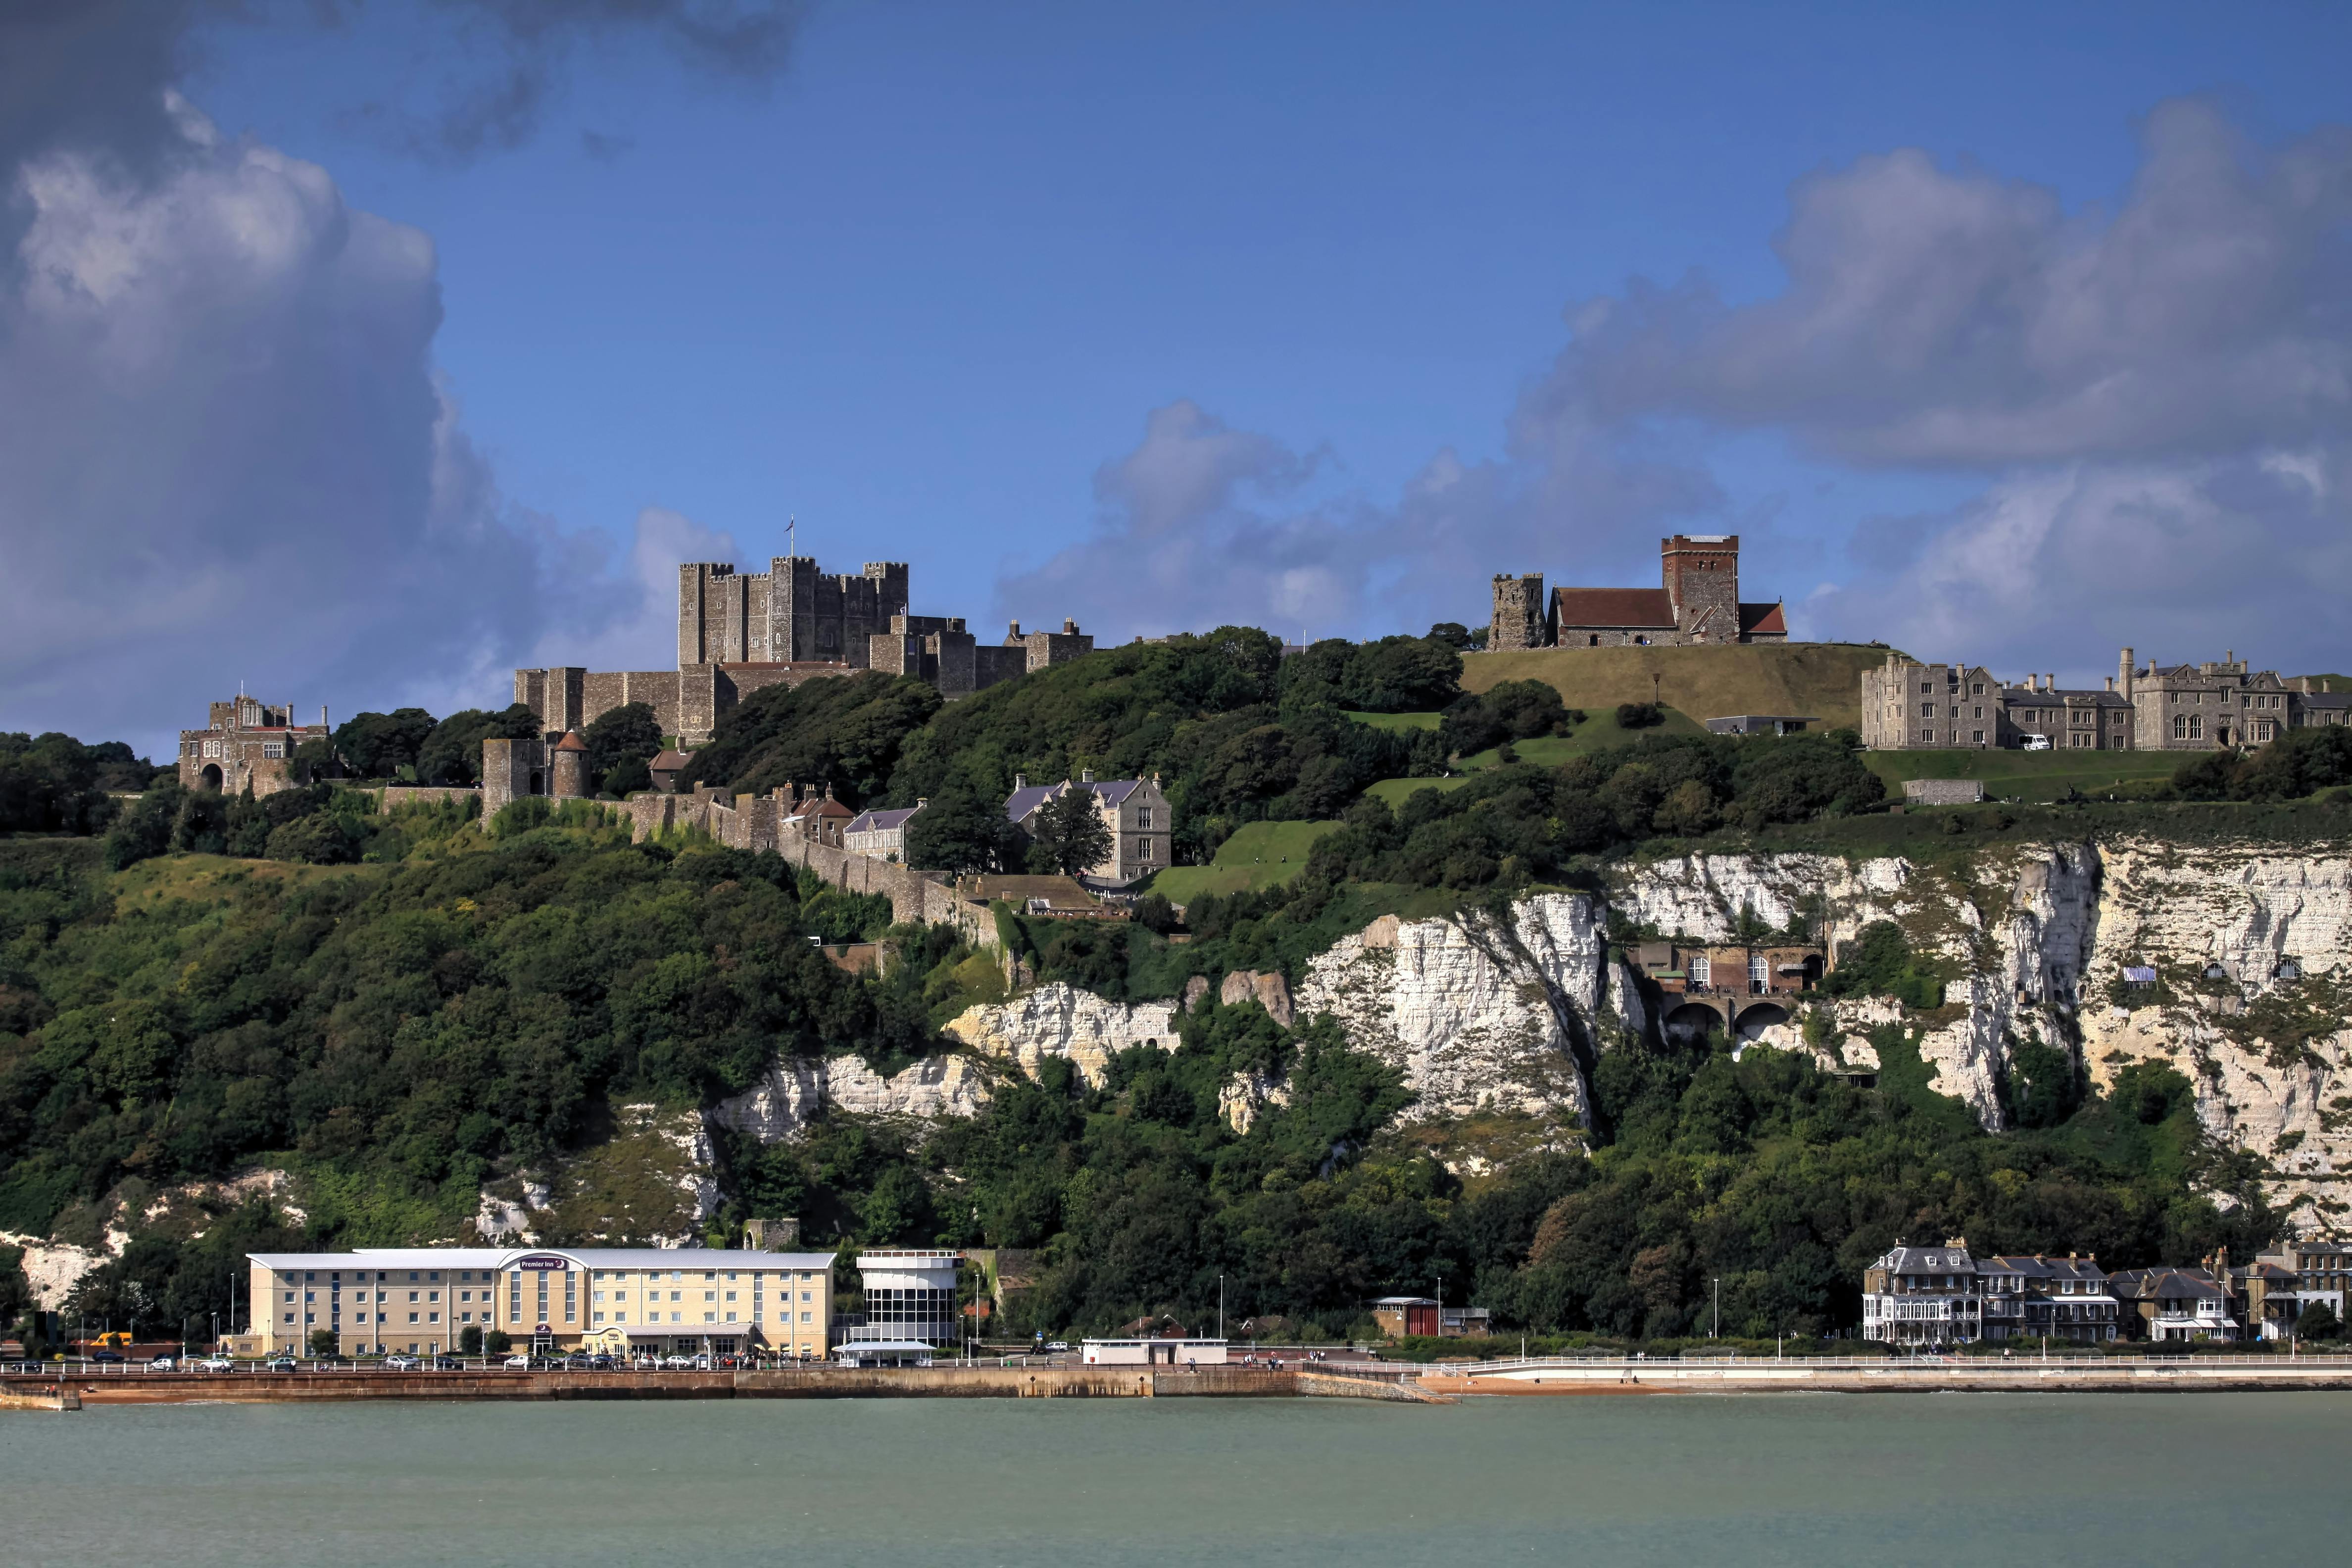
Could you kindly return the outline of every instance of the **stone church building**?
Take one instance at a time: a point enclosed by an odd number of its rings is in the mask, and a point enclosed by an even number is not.
[[[1788,641],[1788,632],[1781,603],[1744,603],[1739,600],[1738,535],[1674,535],[1661,541],[1662,585],[1658,590],[1615,587],[1558,587],[1546,602],[1541,574],[1494,577],[1489,650],[1553,647],[1704,646]]]

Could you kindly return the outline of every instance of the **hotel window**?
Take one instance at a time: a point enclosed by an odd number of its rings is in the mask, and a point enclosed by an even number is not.
[[[738,1297],[736,1291],[730,1290],[725,1293],[725,1300],[731,1302],[737,1300]]]
[[[407,1321],[413,1324],[419,1321],[418,1314],[413,1311],[407,1314]]]

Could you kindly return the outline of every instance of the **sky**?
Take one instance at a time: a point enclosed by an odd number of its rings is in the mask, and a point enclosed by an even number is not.
[[[1541,571],[1550,584],[1654,584],[1662,533],[1739,532],[1746,598],[1786,599],[1794,632],[2095,682],[2125,644],[2168,661],[2238,654],[2288,673],[2347,669],[2345,585],[2352,581],[2351,7],[2312,4],[1915,6],[773,4],[730,0],[16,0],[0,26],[0,729],[125,739],[160,757],[211,700],[240,688],[302,712],[503,704],[517,664],[659,668],[672,658],[676,563],[716,559],[759,570],[795,537],[830,572],[907,560],[918,613],[1083,626],[1108,641],[1241,621],[1296,637],[1366,637],[1486,619],[1492,574]]]

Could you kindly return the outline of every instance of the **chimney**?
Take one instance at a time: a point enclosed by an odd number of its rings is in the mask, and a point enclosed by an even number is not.
[[[1081,769],[1079,783],[1091,784],[1095,781],[1091,769]]]
[[[2300,689],[2305,695],[2312,693],[2312,684],[2310,677],[2306,676],[2300,679]]]
[[[2119,689],[2128,700],[2133,694],[2133,680],[2135,669],[2133,648],[2126,647],[2120,650],[2118,669],[2119,675]]]
[[[1022,637],[1021,625],[1017,620],[1010,621],[1008,637],[1008,640],[1017,640]]]
[[[2105,688],[2110,692],[2116,691],[2117,677],[2110,676],[2105,679]]]
[[[1024,773],[1016,773],[1014,782],[1014,790],[1019,791],[1028,787]]]
[[[1078,631],[1078,626],[1073,619],[1066,618],[1063,629],[1064,635],[1076,635]]]

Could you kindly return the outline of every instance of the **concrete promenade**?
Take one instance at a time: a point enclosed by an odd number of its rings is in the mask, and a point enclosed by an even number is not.
[[[1586,1394],[1976,1392],[2204,1392],[2352,1388],[2352,1356],[2054,1357],[2047,1361],[2021,1354],[2014,1358],[1913,1360],[1825,1358],[1623,1359],[1552,1358],[1426,1367],[1418,1382],[1424,1390],[1456,1394]]]
[[[1230,1367],[1187,1371],[1120,1367],[1009,1367],[982,1365],[890,1369],[814,1368],[763,1371],[664,1372],[546,1370],[542,1371],[390,1372],[372,1370],[282,1373],[17,1373],[0,1376],[0,1408],[58,1409],[107,1404],[206,1403],[283,1403],[376,1399],[481,1400],[680,1400],[746,1398],[1339,1397],[1423,1403],[1451,1403],[1450,1395],[1423,1389],[1402,1370],[1387,1376]]]

